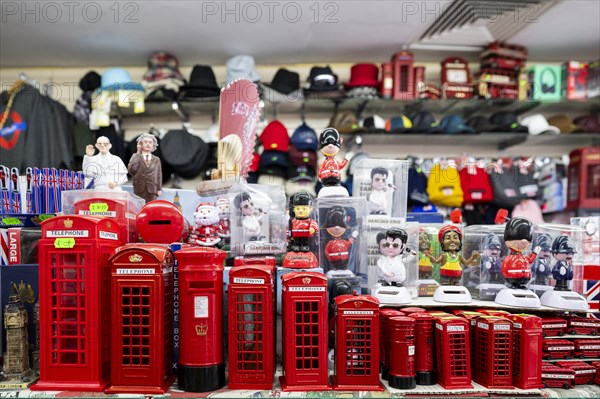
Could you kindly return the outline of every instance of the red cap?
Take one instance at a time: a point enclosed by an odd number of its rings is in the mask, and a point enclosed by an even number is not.
[[[441,244],[442,243],[445,233],[452,231],[454,231],[458,233],[460,239],[462,240],[462,233],[461,229],[457,226],[453,225],[446,225],[439,230],[438,235],[438,240]]]
[[[271,150],[284,152],[288,152],[289,142],[289,137],[287,128],[278,120],[274,120],[269,123],[265,128],[260,136],[260,140],[262,143],[265,151],[269,151]]]

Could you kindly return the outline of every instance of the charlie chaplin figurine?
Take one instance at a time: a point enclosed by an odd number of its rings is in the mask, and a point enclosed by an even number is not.
[[[535,260],[533,263],[531,268],[533,280],[534,285],[548,286],[548,278],[553,270],[550,265],[551,249],[551,236],[547,234],[539,234],[534,243],[534,248],[539,246],[539,251]]]
[[[556,282],[554,290],[559,291],[571,291],[568,287],[568,281],[573,279],[572,259],[574,254],[576,253],[575,248],[570,239],[569,236],[561,235],[554,239],[552,246],[552,255],[557,260],[552,269],[552,275]]]
[[[437,264],[441,264],[440,271],[440,281],[442,285],[460,285],[463,267],[469,266],[473,266],[479,262],[480,258],[480,254],[476,252],[468,259],[465,259],[460,252],[462,248],[462,230],[458,227],[454,225],[446,225],[439,230],[438,235],[438,239],[441,245],[442,253],[437,257],[433,258],[433,262]]]
[[[290,216],[288,252],[283,261],[283,266],[293,268],[313,268],[318,266],[318,261],[316,257],[310,250],[310,239],[314,236],[318,229],[318,223],[309,217],[313,209],[313,196],[307,192],[298,192],[290,197],[289,210]]]
[[[381,167],[376,167],[371,170],[371,182],[372,192],[367,195],[369,213],[372,215],[387,215],[388,209],[387,191],[391,189],[392,193],[396,188],[392,184],[388,184],[387,180],[389,173],[388,169]]]
[[[484,239],[483,248],[484,252],[481,263],[482,266],[481,271],[484,276],[488,276],[485,282],[496,283],[502,282],[502,278],[501,269],[502,263],[500,259],[501,249],[501,244],[499,239],[495,234],[489,233]]]
[[[433,256],[431,252],[431,239],[429,235],[425,230],[421,229],[419,232],[419,258],[418,262],[419,274],[419,279],[423,280],[431,278],[433,269],[432,262]]]
[[[345,209],[340,206],[332,206],[327,212],[326,219],[324,227],[326,231],[331,237],[325,246],[324,250],[325,256],[330,265],[329,270],[347,270],[350,256],[350,251],[355,239],[358,235],[358,231],[353,231],[349,239],[342,238],[350,228],[347,221],[347,214]]]
[[[504,240],[505,244],[511,251],[502,263],[501,272],[507,283],[510,284],[510,288],[517,289],[527,289],[526,284],[531,280],[531,265],[534,261],[539,251],[539,248],[534,248],[533,252],[526,256],[523,253],[531,244],[533,232],[533,224],[529,219],[521,217],[515,217],[509,221],[506,225],[504,233]]]
[[[379,282],[385,286],[394,286],[403,287],[402,283],[407,279],[405,261],[415,256],[417,253],[406,247],[408,239],[408,235],[405,230],[397,228],[392,228],[377,234],[376,239],[378,243],[379,251],[381,255],[377,262]]]
[[[234,199],[234,204],[242,216],[242,227],[244,240],[249,241],[263,241],[266,237],[261,234],[263,218],[266,213],[261,209],[255,209],[254,204],[250,195],[248,192],[240,192]]]
[[[157,148],[158,144],[156,137],[150,133],[144,133],[137,138],[137,153],[133,154],[128,165],[128,173],[133,176],[133,187],[134,193],[144,199],[147,203],[155,199],[162,194],[162,172],[160,159],[152,154]]]
[[[332,186],[339,186],[341,181],[341,175],[340,171],[348,164],[348,160],[337,161],[334,156],[338,154],[343,140],[340,136],[339,132],[334,128],[327,128],[320,134],[320,152],[325,156],[325,160],[318,166],[318,176],[322,184],[327,187]]]

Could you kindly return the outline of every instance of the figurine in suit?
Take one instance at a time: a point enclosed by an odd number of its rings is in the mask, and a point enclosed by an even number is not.
[[[149,133],[143,133],[137,140],[137,153],[132,156],[128,165],[128,173],[133,176],[133,185],[134,193],[144,199],[147,203],[155,199],[162,194],[162,172],[160,159],[152,154],[158,146],[157,140],[155,136]]]

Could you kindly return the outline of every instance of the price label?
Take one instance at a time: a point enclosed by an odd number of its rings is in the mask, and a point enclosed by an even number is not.
[[[17,226],[21,224],[20,220],[18,218],[14,217],[5,217],[7,218],[2,218],[2,223],[7,226]]]
[[[107,212],[109,208],[107,203],[93,203],[89,205],[89,210],[92,212]]]
[[[39,216],[39,220],[42,222],[51,218],[55,216],[54,215],[48,214],[40,214]]]
[[[68,249],[73,248],[75,245],[75,239],[71,237],[69,238],[56,238],[54,242],[54,246],[55,248]]]

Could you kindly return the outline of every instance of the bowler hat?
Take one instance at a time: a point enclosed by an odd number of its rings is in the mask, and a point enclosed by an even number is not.
[[[207,98],[218,98],[220,94],[220,89],[217,83],[216,78],[210,65],[195,65],[192,70],[190,77],[189,84],[185,85],[180,88],[180,98],[190,99]]]

